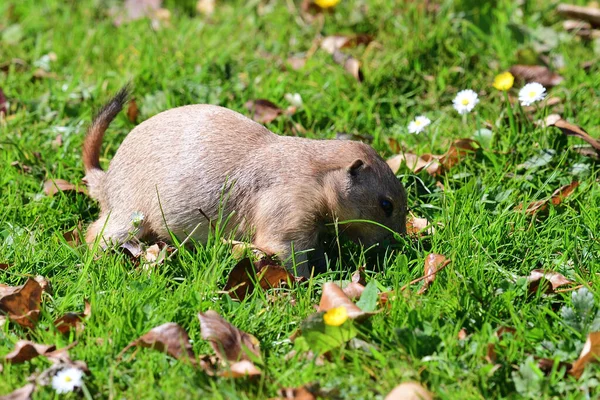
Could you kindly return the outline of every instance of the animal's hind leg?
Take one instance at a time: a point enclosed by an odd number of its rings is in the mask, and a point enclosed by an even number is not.
[[[90,225],[86,234],[86,241],[89,247],[93,246],[97,238],[100,236],[99,243],[100,247],[104,249],[113,244],[121,244],[135,236],[138,237],[140,232],[135,229],[129,217],[125,218],[120,217],[113,214],[102,214],[99,219]]]

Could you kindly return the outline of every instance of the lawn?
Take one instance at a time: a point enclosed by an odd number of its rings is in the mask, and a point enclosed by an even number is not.
[[[543,398],[580,399],[600,397],[600,366],[590,362],[577,380],[568,364],[578,359],[589,334],[600,329],[600,171],[594,158],[576,151],[586,142],[535,122],[552,113],[600,138],[600,39],[586,40],[565,31],[554,1],[528,0],[519,2],[343,0],[328,12],[304,12],[299,1],[218,1],[212,15],[198,13],[195,1],[164,0],[161,18],[114,22],[124,14],[118,1],[3,0],[0,4],[0,88],[7,101],[0,123],[0,259],[0,283],[16,287],[32,276],[43,276],[52,287],[42,294],[41,313],[33,330],[7,320],[0,328],[0,357],[4,358],[21,339],[61,348],[77,342],[69,351],[70,358],[88,363],[85,388],[67,396],[93,398],[175,398],[260,399],[279,397],[278,390],[318,384],[322,398],[383,399],[400,382],[418,382],[438,399]],[[62,234],[98,218],[98,205],[82,192],[66,191],[46,196],[43,182],[54,178],[82,185],[81,144],[95,110],[130,80],[138,112],[122,112],[109,127],[100,158],[105,168],[126,134],[138,123],[168,108],[195,103],[214,103],[252,116],[245,103],[266,98],[286,110],[291,104],[289,94],[300,93],[303,104],[266,124],[275,134],[334,139],[342,132],[369,141],[385,160],[403,151],[418,155],[446,153],[455,139],[478,139],[476,152],[461,152],[455,164],[434,175],[402,165],[396,173],[407,189],[409,206],[415,217],[426,218],[435,231],[416,234],[382,253],[341,242],[341,257],[330,264],[328,272],[286,289],[256,290],[240,303],[222,291],[236,260],[217,232],[208,243],[182,249],[159,265],[144,268],[121,252],[93,253],[84,245],[70,245]],[[172,321],[187,331],[196,357],[215,354],[209,343],[202,339],[198,313],[213,310],[260,341],[262,374],[253,378],[210,376],[196,365],[152,349],[121,350],[151,329]],[[370,291],[389,292],[387,304],[377,303],[377,313],[362,321],[346,321],[359,339],[333,346],[323,363],[306,356],[308,341],[289,338],[316,309],[327,281],[345,285],[363,264]],[[547,65],[564,79],[546,90],[553,102],[537,102],[528,110],[515,99],[524,82],[518,79],[508,94],[492,87],[495,76],[517,65]],[[371,35],[367,41],[339,50],[361,62],[362,83],[345,70],[318,44],[322,38],[338,33]],[[0,396],[19,388],[52,364],[46,357],[19,363],[0,361]],[[68,312],[83,312],[85,299],[92,306],[83,330],[60,333],[52,322]],[[451,261],[422,294],[423,281],[408,283],[425,275],[423,264],[432,252]],[[536,268],[560,273],[570,282],[556,288],[544,281],[538,290],[527,278]],[[471,112],[460,116],[451,102],[462,89],[474,89],[480,101]],[[533,212],[529,203],[550,198],[555,190],[578,181],[576,190]],[[421,114],[433,121],[421,134],[409,134],[407,124]],[[52,386],[39,384],[33,398],[59,398]],[[307,61],[301,66],[292,65],[290,57]]]

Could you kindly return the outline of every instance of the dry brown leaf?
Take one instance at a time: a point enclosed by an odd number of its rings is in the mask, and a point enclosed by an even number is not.
[[[231,378],[250,377],[261,375],[262,372],[250,361],[246,360],[242,360],[228,365],[228,369],[224,370],[219,373],[219,376]]]
[[[35,79],[58,79],[58,75],[56,73],[47,71],[41,68],[38,68],[33,72],[32,77]]]
[[[343,289],[344,294],[351,300],[354,301],[360,299],[361,296],[365,288],[365,286],[357,282],[350,282],[350,283],[346,285]]]
[[[138,346],[155,349],[161,352],[165,352],[171,356],[179,360],[195,363],[195,356],[192,349],[187,332],[179,325],[175,323],[166,323],[152,329],[147,333],[132,342],[121,351],[119,358],[131,347]]]
[[[9,268],[11,266],[7,263],[0,263],[0,270],[5,270]]]
[[[233,362],[244,360],[252,361],[252,359],[261,358],[260,350],[258,341],[254,336],[240,330],[228,322],[215,311],[210,310],[206,312],[198,314],[201,327],[201,335],[204,340],[208,340],[218,356],[221,360]]]
[[[75,313],[69,312],[54,321],[54,325],[59,332],[63,334],[67,334],[73,329],[78,333],[82,332],[84,328],[83,320],[87,318],[91,315],[91,305],[88,300],[84,300],[84,311],[81,313]]]
[[[547,120],[546,123],[547,126],[555,126],[559,128],[565,135],[578,137],[582,139],[588,143],[600,154],[600,140],[596,139],[591,136],[582,128],[576,125],[570,123],[562,119]]]
[[[579,181],[573,181],[571,184],[565,185],[558,189],[554,191],[550,199],[545,200],[541,200],[530,203],[527,207],[525,211],[526,214],[531,215],[535,214],[535,213],[547,210],[547,207],[550,203],[556,206],[560,205],[564,199],[571,195],[574,191],[579,185]],[[519,204],[514,210],[519,210],[523,209],[523,204]]]
[[[451,261],[446,259],[446,257],[442,255],[432,253],[427,256],[425,260],[424,266],[424,281],[423,285],[416,294],[421,294],[425,293],[431,284],[435,279],[437,272],[448,265]]]
[[[138,117],[139,111],[137,103],[134,97],[129,102],[129,104],[127,110],[127,116],[129,121],[133,123],[136,123]]]
[[[490,363],[495,364],[497,359],[497,355],[495,349],[495,343],[489,343],[487,349],[487,353],[485,359]],[[493,334],[497,339],[501,339],[504,334],[509,333],[514,335],[516,333],[516,329],[509,327],[502,326]]]
[[[542,283],[546,281],[551,282],[546,287],[545,293],[549,294],[553,293],[558,287],[574,283],[574,282],[566,278],[561,274],[557,272],[540,269],[534,269],[527,278],[528,285],[528,289],[529,293],[536,293]]]
[[[29,383],[24,386],[4,396],[0,396],[0,400],[28,400],[32,399],[32,396],[35,389],[36,385],[32,383]]]
[[[335,51],[344,48],[348,48],[355,47],[362,44],[367,45],[373,40],[373,36],[365,34],[356,34],[352,35],[334,35],[328,36],[322,39],[320,45],[321,49],[322,49],[328,53],[334,55]]]
[[[294,276],[288,272],[286,268],[275,264],[274,260],[265,255],[265,257],[253,263],[248,257],[241,259],[232,270],[229,275],[228,280],[224,288],[232,297],[242,300],[254,291],[256,281],[263,290],[267,290],[271,288],[277,288],[288,283],[301,281],[302,279]]]
[[[431,235],[435,233],[435,229],[429,222],[426,218],[420,218],[415,216],[411,213],[409,213],[409,216],[406,221],[406,230],[407,234],[416,236],[421,235]]]
[[[0,117],[4,115],[5,117],[8,113],[8,108],[7,110],[8,103],[7,99],[1,87],[0,90]]]
[[[76,191],[77,192],[82,193],[87,195],[87,189],[82,186],[78,186],[70,183],[65,180],[59,179],[55,179],[53,180],[47,180],[44,184],[44,193],[48,196],[52,196],[58,192]]]
[[[479,143],[475,140],[467,138],[461,138],[453,141],[448,150],[441,158],[440,161],[445,170],[449,170],[463,160],[467,156],[474,153],[481,147]]]
[[[280,389],[278,393],[279,397],[272,400],[315,400],[318,398],[310,390],[303,386],[298,388],[288,388]]]
[[[596,26],[600,26],[600,9],[595,7],[589,7],[579,6],[568,4],[559,4],[557,8],[557,13],[565,17],[583,20],[587,21]]]
[[[426,389],[418,383],[414,382],[405,382],[395,387],[385,398],[385,400],[432,400],[433,398],[432,394]]]
[[[579,379],[583,372],[586,365],[593,362],[598,362],[600,358],[600,332],[593,332],[588,335],[586,342],[578,359],[574,362],[569,374]]]
[[[272,102],[268,100],[264,99],[257,99],[255,100],[251,100],[245,103],[246,108],[252,115],[252,119],[257,122],[262,124],[266,124],[271,122],[277,118],[277,117],[285,112]]]
[[[306,58],[302,57],[297,57],[291,56],[293,57],[288,57],[287,62],[293,70],[299,70],[303,68],[306,64]]]
[[[546,66],[519,65],[515,65],[510,68],[510,72],[518,79],[520,79],[528,83],[531,82],[535,82],[539,83],[545,87],[553,87],[561,83],[565,79],[558,74],[551,71]]]
[[[63,233],[63,237],[69,246],[74,247],[76,247],[82,244],[83,223],[80,220],[74,229]]]
[[[22,363],[30,360],[38,356],[43,355],[49,352],[56,350],[56,345],[45,345],[39,344],[26,340],[19,340],[15,345],[15,349],[4,357],[7,362],[15,364]]]
[[[347,310],[348,318],[353,319],[363,317],[372,314],[363,312],[359,307],[355,305],[339,286],[332,282],[327,282],[323,284],[321,300],[317,311],[327,311],[331,309],[343,306]]]
[[[359,82],[361,82],[364,80],[364,76],[361,70],[361,65],[359,61],[350,55],[345,54],[339,50],[335,50],[332,56],[334,62],[341,66],[349,73]]]
[[[34,279],[29,278],[24,285],[13,287],[0,284],[0,311],[6,313],[11,321],[15,322],[24,327],[33,328],[38,321],[40,310],[41,297],[43,289],[39,283]]]
[[[385,161],[395,174],[396,174],[404,162],[408,168],[415,173],[418,173],[424,169],[431,175],[435,175],[440,168],[439,160],[437,159],[442,157],[440,156],[427,155],[428,160],[411,153],[401,153]]]
[[[31,173],[32,171],[32,167],[28,165],[24,164],[19,161],[12,161],[10,165],[23,172],[24,173]]]
[[[547,358],[542,358],[537,360],[537,365],[540,369],[545,375],[549,375],[553,370],[555,363],[556,365],[556,360]],[[572,369],[572,364],[567,362],[558,361],[558,370],[563,369],[564,367],[564,371],[567,372]]]

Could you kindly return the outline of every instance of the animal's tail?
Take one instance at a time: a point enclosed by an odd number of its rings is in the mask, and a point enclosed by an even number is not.
[[[89,191],[91,197],[103,202],[103,183],[105,174],[100,165],[99,159],[102,142],[105,132],[113,120],[127,102],[129,98],[131,89],[130,84],[127,84],[106,104],[102,108],[95,116],[87,132],[83,146],[83,153],[82,157],[86,175],[84,180],[88,187]]]

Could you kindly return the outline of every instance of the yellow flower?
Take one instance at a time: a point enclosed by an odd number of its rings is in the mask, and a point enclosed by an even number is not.
[[[514,81],[514,76],[509,72],[505,72],[496,76],[494,80],[493,87],[497,89],[502,91],[506,91],[510,89],[513,85]]]
[[[339,326],[343,324],[348,318],[348,316],[346,308],[342,306],[335,308],[331,309],[324,314],[323,318],[326,325],[333,326]]]
[[[314,0],[314,3],[319,6],[319,7],[324,9],[333,7],[337,5],[341,0]]]

